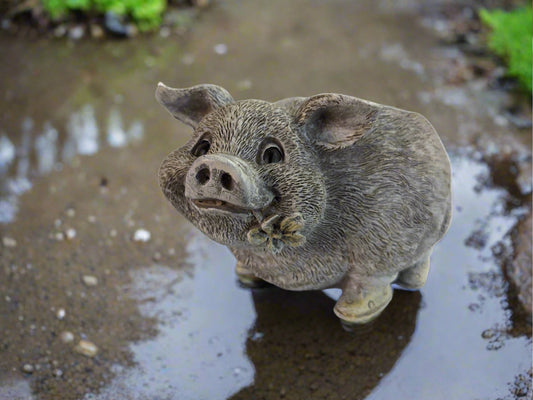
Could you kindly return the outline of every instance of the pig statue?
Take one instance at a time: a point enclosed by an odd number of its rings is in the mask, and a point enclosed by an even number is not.
[[[406,289],[417,289],[423,286],[427,278],[433,247],[447,231],[451,217],[450,162],[442,143],[431,124],[419,114],[340,94],[331,93],[285,99],[273,103],[259,100],[236,100],[220,86],[204,84],[182,89],[174,89],[159,83],[155,97],[175,118],[195,129],[192,137],[185,145],[169,154],[160,167],[159,180],[162,191],[175,208],[211,239],[229,247],[237,260],[236,273],[240,281],[249,286],[265,281],[282,288],[292,290],[340,288],[343,292],[333,309],[344,325],[364,324],[376,318],[393,298],[392,283]]]

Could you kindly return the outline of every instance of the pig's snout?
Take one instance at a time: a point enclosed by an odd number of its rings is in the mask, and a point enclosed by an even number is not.
[[[274,195],[265,185],[254,168],[245,161],[237,157],[225,154],[204,155],[196,159],[187,173],[185,184],[185,196],[191,200],[198,208],[215,209],[237,213],[264,209],[272,202]]]

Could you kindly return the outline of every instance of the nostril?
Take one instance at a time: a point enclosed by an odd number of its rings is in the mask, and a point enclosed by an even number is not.
[[[221,178],[221,184],[224,189],[231,191],[233,188],[233,180],[230,174],[226,173],[222,173]]]
[[[205,185],[210,179],[210,173],[208,168],[203,168],[197,172],[196,177],[197,180],[201,185]]]

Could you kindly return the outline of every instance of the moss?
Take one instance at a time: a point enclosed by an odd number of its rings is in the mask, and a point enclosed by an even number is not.
[[[153,29],[160,25],[161,21],[161,16],[166,7],[166,0],[128,0],[124,1],[118,0],[41,0],[44,8],[48,12],[52,19],[58,20],[65,17],[71,11],[77,11],[103,13],[111,11],[119,15],[129,15],[142,32]]]
[[[484,24],[491,28],[491,32],[488,38],[488,44],[489,48],[504,59],[508,66],[508,75],[512,76],[517,78],[521,85],[531,93],[532,89],[532,39],[533,23],[532,10],[531,5],[508,12],[501,10],[488,10],[484,9],[480,11],[480,17]]]

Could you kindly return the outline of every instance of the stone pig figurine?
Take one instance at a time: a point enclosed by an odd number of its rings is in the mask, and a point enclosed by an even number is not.
[[[345,325],[366,323],[378,316],[392,299],[391,282],[407,289],[417,289],[423,286],[427,277],[432,249],[447,231],[451,216],[450,163],[445,149],[432,125],[422,115],[340,94],[321,94],[307,98],[295,97],[272,103],[258,100],[235,101],[227,91],[219,86],[206,84],[184,89],[174,89],[159,83],[155,97],[175,118],[194,128],[193,136],[185,145],[169,154],[160,167],[159,178],[161,189],[174,207],[210,238],[229,247],[237,260],[236,273],[242,283],[252,285],[263,280],[285,289],[298,290],[341,288],[342,293],[333,310]]]

